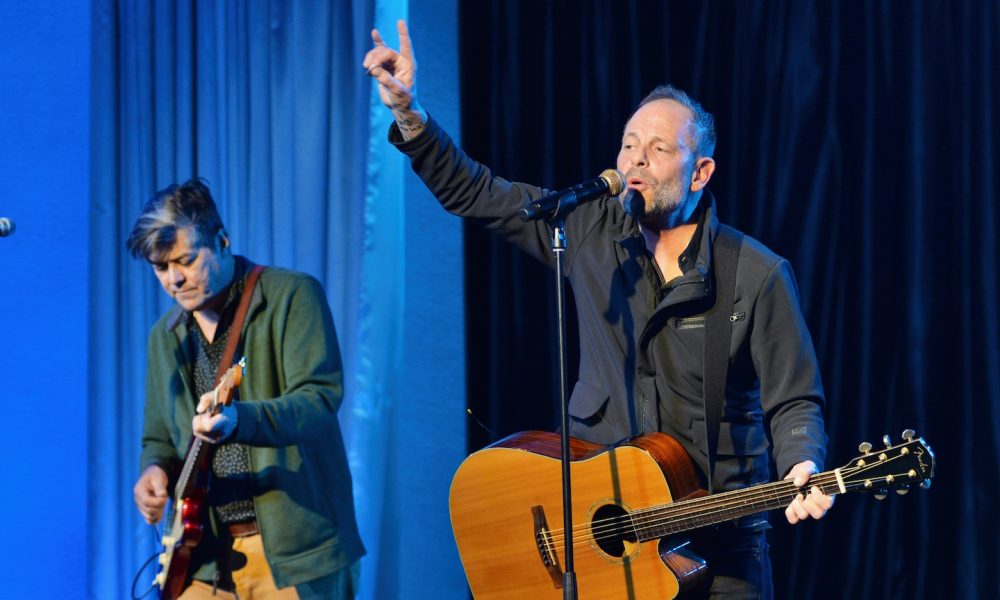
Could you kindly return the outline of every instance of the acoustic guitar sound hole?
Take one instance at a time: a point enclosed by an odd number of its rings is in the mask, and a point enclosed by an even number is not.
[[[603,552],[611,556],[621,558],[626,556],[626,542],[633,544],[637,542],[637,537],[630,518],[626,510],[619,506],[612,504],[608,504],[600,507],[592,513],[591,530],[594,542]]]

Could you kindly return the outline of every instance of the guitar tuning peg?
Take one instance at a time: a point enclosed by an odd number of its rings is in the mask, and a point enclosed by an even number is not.
[[[874,497],[878,500],[884,500],[888,495],[887,490],[883,489],[879,489],[874,495]]]
[[[898,495],[904,495],[909,492],[909,488],[906,484],[896,488],[895,490]]]
[[[908,442],[911,442],[914,438],[916,434],[913,429],[905,429],[902,433],[902,438]]]
[[[887,434],[882,437],[882,440],[886,448],[890,448],[892,444],[890,438]]]
[[[861,453],[867,454],[871,451],[872,447],[872,444],[868,442],[861,442],[863,443],[859,444],[858,449]]]
[[[927,490],[925,489],[930,489],[931,485],[931,480],[929,479],[925,479],[920,485],[921,488]]]

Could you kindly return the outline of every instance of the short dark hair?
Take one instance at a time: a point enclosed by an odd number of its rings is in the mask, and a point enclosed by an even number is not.
[[[673,100],[688,108],[692,113],[692,135],[696,157],[709,157],[713,155],[716,143],[716,134],[713,116],[704,109],[701,104],[694,100],[685,92],[668,84],[658,86],[653,90],[641,101],[636,110],[649,103],[658,100]]]
[[[169,251],[176,242],[178,229],[189,228],[194,232],[194,247],[202,247],[208,244],[223,227],[216,205],[206,184],[201,178],[194,178],[182,184],[173,184],[158,192],[143,208],[126,242],[127,247],[133,257],[149,260],[153,255]]]

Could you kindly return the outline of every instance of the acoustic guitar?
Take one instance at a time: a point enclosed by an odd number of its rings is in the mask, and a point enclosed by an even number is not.
[[[679,443],[664,433],[649,433],[610,448],[574,439],[570,440],[574,566],[580,599],[670,599],[705,575],[706,563],[690,553],[679,533],[786,506],[799,494],[807,492],[787,480],[711,495],[700,489],[695,467]],[[454,535],[472,593],[477,600],[561,598],[565,540],[559,435],[545,432],[520,432],[469,456],[455,473],[449,499]],[[893,446],[885,435],[885,448],[874,452],[867,442],[858,447],[862,454],[840,468],[813,475],[807,487],[817,486],[827,495],[869,491],[883,499],[891,488],[902,494],[912,484],[928,487],[934,471],[934,456],[929,446],[911,430],[904,431],[903,442]]]
[[[160,600],[175,600],[183,590],[187,581],[191,553],[200,541],[205,527],[202,511],[210,480],[212,459],[216,446],[192,436],[183,466],[172,496],[172,517],[170,526],[162,540],[163,549],[159,556],[159,570],[154,581]],[[209,413],[214,415],[231,402],[235,391],[241,383],[246,361],[245,357],[235,365],[227,370],[214,390]]]

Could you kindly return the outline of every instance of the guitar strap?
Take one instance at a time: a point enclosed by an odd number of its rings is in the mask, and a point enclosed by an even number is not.
[[[713,246],[713,271],[716,294],[715,303],[705,316],[705,331],[703,391],[708,462],[708,484],[710,492],[714,492],[714,476],[720,425],[725,403],[725,393],[729,364],[729,355],[732,333],[732,319],[734,311],[737,263],[744,234],[725,225],[720,224]]]
[[[230,334],[221,360],[219,364],[215,379],[216,385],[220,383],[225,372],[232,366],[237,348],[242,337],[243,327],[256,284],[265,267],[261,265],[253,265],[246,278],[237,309],[230,327]],[[230,542],[218,544],[216,551],[216,572],[213,587],[213,596],[220,583],[231,589],[235,589],[232,578],[231,553]],[[223,532],[227,531],[222,527]]]
[[[242,330],[254,288],[261,273],[265,267],[261,265],[253,265],[253,266],[245,281],[239,304],[230,329],[230,334],[221,360],[219,364],[215,379],[216,386],[220,383],[224,374],[232,365],[239,342],[242,336]]]

